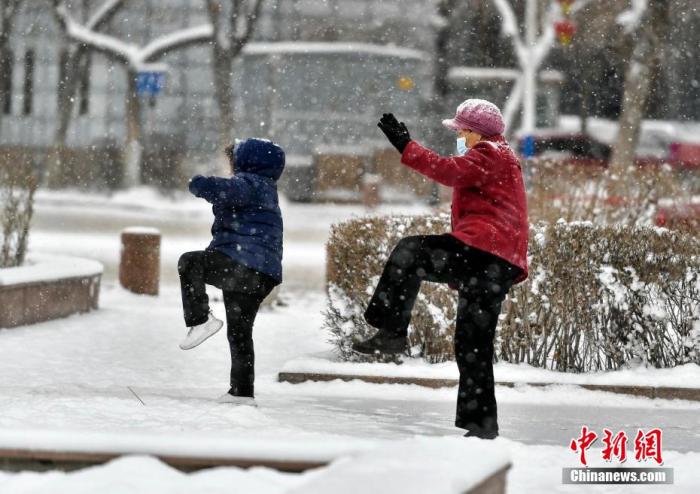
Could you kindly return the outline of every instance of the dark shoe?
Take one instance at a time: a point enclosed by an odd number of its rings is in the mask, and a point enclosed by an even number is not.
[[[469,430],[463,437],[477,437],[481,439],[494,439],[499,436],[498,431],[480,430]]]
[[[379,330],[373,337],[363,342],[357,342],[352,345],[353,351],[362,354],[374,355],[375,354],[396,354],[405,352],[407,348],[407,338],[404,336],[398,336]]]

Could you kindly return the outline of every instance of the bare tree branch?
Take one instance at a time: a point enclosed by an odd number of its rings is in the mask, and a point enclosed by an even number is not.
[[[69,38],[74,41],[126,64],[129,64],[136,54],[135,45],[125,43],[112,36],[106,35],[93,31],[74,20],[69,13],[67,8],[63,2],[59,2],[55,9],[56,17]]]
[[[149,64],[166,54],[177,49],[211,40],[215,32],[213,24],[208,24],[182,29],[155,39],[143,46],[121,40],[116,37],[96,32],[95,29],[108,21],[121,6],[121,0],[106,0],[94,15],[83,25],[72,18],[63,0],[56,0],[54,9],[58,20],[69,39],[87,49],[99,52],[126,66],[127,85],[126,98],[126,142],[124,148],[125,170],[124,183],[128,186],[139,185],[141,178],[141,121],[140,102],[137,85],[137,72],[149,69]]]
[[[125,42],[115,37],[96,32],[88,27],[82,25],[71,17],[64,2],[60,1],[55,10],[58,18],[70,39],[87,46],[91,49],[102,53],[127,65],[133,70],[137,70],[146,64],[155,60],[170,51],[187,46],[210,40],[214,33],[213,25],[209,24],[183,29],[155,39],[144,47]],[[92,16],[93,25],[98,25],[104,17],[117,8],[121,0],[110,0],[100,10],[101,16]]]
[[[114,15],[123,5],[123,0],[107,0],[90,18],[85,25],[86,29],[95,30],[99,29],[109,22]]]
[[[525,49],[524,44],[518,30],[518,23],[512,7],[508,0],[492,0],[498,10],[502,18],[502,33],[507,37],[511,38],[516,55],[521,64],[526,63],[527,59],[527,52]]]
[[[143,63],[154,60],[172,51],[201,42],[210,41],[214,33],[214,28],[210,23],[177,31],[171,34],[156,38],[147,45],[139,50],[138,55],[140,62]]]
[[[243,47],[244,45],[248,43],[254,32],[255,28],[257,25],[257,20],[260,14],[262,5],[262,0],[254,0],[253,8],[247,13],[245,29],[241,36],[238,38],[239,52]]]

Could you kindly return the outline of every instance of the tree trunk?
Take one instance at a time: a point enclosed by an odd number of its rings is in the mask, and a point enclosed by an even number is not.
[[[57,120],[52,147],[49,151],[48,164],[47,185],[54,188],[63,186],[62,178],[64,165],[63,160],[66,144],[67,134],[75,105],[75,98],[79,84],[78,73],[81,61],[85,55],[85,51],[79,48],[67,50],[67,59],[61,61],[62,63],[57,98]]]
[[[453,24],[454,12],[457,6],[457,0],[442,0],[437,6],[437,14],[441,20],[437,25],[435,36],[435,62],[433,86],[433,98],[429,105],[429,109],[431,121],[436,122],[428,132],[428,144],[435,149],[449,149],[450,144],[454,142],[452,136],[444,131],[443,126],[436,124],[456,110],[447,106],[447,100],[450,89],[448,74],[449,69],[452,64],[450,57],[450,50],[453,39]],[[431,196],[429,200],[431,205],[436,206],[440,203],[440,193],[438,184],[434,181],[431,185]]]
[[[635,153],[639,139],[641,125],[651,85],[651,78],[654,64],[658,63],[658,58],[661,48],[661,43],[668,25],[669,15],[669,0],[658,0],[650,3],[641,25],[638,29],[638,35],[626,73],[622,111],[619,121],[619,129],[609,169],[612,175],[621,178],[625,176],[628,169],[634,167]]]
[[[124,163],[125,169],[123,179],[123,185],[126,187],[133,187],[141,184],[141,157],[142,153],[141,136],[141,103],[137,91],[137,73],[133,70],[127,68],[127,86],[126,105],[127,133],[124,154]]]
[[[232,73],[233,65],[233,57],[231,57],[227,50],[215,44],[213,51],[214,55],[214,74],[215,94],[219,116],[219,123],[218,128],[220,149],[218,154],[219,158],[216,161],[217,173],[226,174],[230,173],[229,163],[223,151],[227,146],[231,144],[234,130]]]
[[[619,122],[619,129],[610,166],[611,173],[621,177],[625,175],[628,169],[633,167],[635,159],[635,152],[638,142],[645,105],[649,93],[651,68],[650,61],[634,57],[630,63],[626,75],[624,89],[623,109]],[[643,53],[650,54],[648,48],[643,48],[635,47],[635,55]]]
[[[11,93],[6,93],[5,89],[7,85],[7,79],[10,75],[6,69],[11,62],[9,58],[11,54],[7,49],[6,45],[0,37],[0,136],[1,138],[2,123],[3,115],[4,117],[5,103],[7,98],[11,98]]]

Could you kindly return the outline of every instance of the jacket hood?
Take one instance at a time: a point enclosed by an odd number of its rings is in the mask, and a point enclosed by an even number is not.
[[[234,162],[234,171],[251,173],[271,178],[277,181],[281,175],[285,165],[285,154],[281,147],[266,139],[250,138],[240,142],[235,146],[234,153],[235,157]]]

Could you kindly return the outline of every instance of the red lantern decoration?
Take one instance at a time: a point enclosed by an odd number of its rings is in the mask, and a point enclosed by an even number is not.
[[[555,22],[555,33],[561,44],[565,46],[569,45],[571,42],[573,37],[577,30],[575,25],[570,21],[566,20]]]
[[[560,5],[561,5],[563,13],[568,16],[571,11],[572,6],[575,0],[557,0]]]

